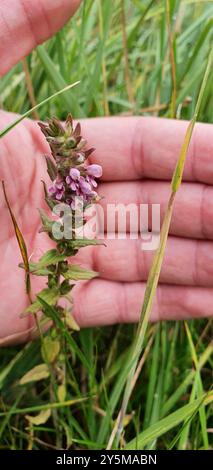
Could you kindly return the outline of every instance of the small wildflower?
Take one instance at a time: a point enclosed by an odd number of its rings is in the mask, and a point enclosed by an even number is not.
[[[49,193],[53,198],[58,200],[62,200],[63,197],[65,193],[65,187],[63,181],[59,181],[55,180],[51,186],[49,188]]]
[[[79,122],[74,129],[72,118],[69,114],[63,126],[56,118],[49,120],[47,124],[39,123],[40,127],[50,146],[52,157],[45,155],[48,174],[52,182],[48,189],[44,182],[45,199],[51,211],[59,205],[59,214],[61,202],[67,204],[71,210],[67,212],[67,219],[69,223],[68,236],[55,236],[53,229],[54,222],[44,210],[40,208],[40,213],[42,224],[40,231],[48,234],[51,240],[56,242],[56,248],[45,252],[38,262],[29,262],[29,269],[34,275],[47,276],[47,286],[38,294],[38,298],[25,311],[29,313],[35,313],[40,310],[46,314],[42,301],[55,308],[60,316],[65,315],[65,311],[60,305],[60,299],[70,293],[73,287],[73,280],[76,280],[76,268],[79,273],[79,279],[90,279],[98,274],[75,265],[74,269],[70,263],[70,256],[74,256],[82,247],[99,243],[98,241],[81,238],[80,240],[76,230],[81,230],[87,221],[85,210],[91,203],[96,203],[100,199],[94,188],[98,187],[96,179],[102,177],[102,169],[100,165],[94,164],[87,164],[87,159],[94,149],[86,149],[86,142],[81,135],[81,127]],[[62,218],[57,226],[60,233]],[[72,305],[72,300],[70,296],[69,301]],[[75,225],[73,228],[73,220]]]
[[[98,178],[102,176],[102,167],[100,165],[96,164],[90,164],[92,165],[88,165],[87,169],[85,170],[87,170],[87,174],[91,176],[96,177]]]
[[[86,142],[81,135],[81,127],[78,122],[74,130],[73,121],[70,115],[69,115],[64,126],[54,118],[49,124],[40,124],[41,129],[45,136],[50,146],[54,158],[56,162],[56,169],[57,175],[49,189],[49,195],[53,200],[68,203],[73,211],[75,206],[74,202],[75,196],[82,197],[84,208],[92,202],[97,202],[99,199],[97,193],[93,188],[97,188],[97,183],[96,178],[102,177],[102,167],[97,164],[86,164],[87,159],[94,149],[85,150]]]
[[[85,211],[88,205],[99,200],[98,193],[93,189],[97,187],[96,179],[101,177],[102,169],[100,165],[92,164],[87,165],[87,159],[94,149],[85,149],[86,141],[82,138],[80,123],[74,129],[71,114],[63,125],[55,118],[49,120],[47,124],[39,123],[40,127],[51,149],[52,157],[45,156],[48,174],[51,180],[51,184],[47,190],[44,182],[45,200],[51,210],[59,208],[59,215],[61,211],[60,203],[65,203],[69,205],[67,213],[64,219],[60,216],[60,222],[57,222],[57,235],[52,228],[55,223],[44,210],[40,208],[40,214],[42,223],[41,232],[46,232],[51,240],[55,242],[55,246],[42,255],[37,262],[29,261],[29,271],[34,275],[46,277],[46,286],[37,295],[36,299],[26,308],[25,313],[36,314],[41,311],[48,323],[51,317],[52,324],[49,335],[45,335],[42,342],[41,353],[45,363],[48,359],[55,382],[62,384],[66,382],[65,372],[66,368],[64,364],[63,355],[66,340],[63,328],[59,328],[58,319],[68,329],[79,330],[78,326],[72,315],[73,301],[71,292],[75,281],[92,279],[99,274],[70,262],[70,257],[76,255],[79,249],[89,245],[100,244],[97,240],[84,238],[83,228],[87,221]],[[62,229],[65,218],[69,226],[66,234]],[[21,267],[26,268],[24,262]],[[79,239],[79,234],[83,233]],[[75,225],[73,228],[73,220]]]

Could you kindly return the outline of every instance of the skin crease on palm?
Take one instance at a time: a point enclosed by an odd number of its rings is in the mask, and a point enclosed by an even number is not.
[[[196,124],[187,159],[182,186],[177,196],[160,281],[152,311],[151,320],[194,318],[212,315],[213,311],[213,185],[213,126],[206,124]],[[106,203],[161,203],[161,218],[163,218],[169,194],[171,178],[187,126],[186,122],[153,118],[123,117],[87,119],[82,122],[83,136],[88,140],[88,144],[97,148],[90,161],[103,165],[103,176],[98,191],[103,197],[102,205],[106,209]],[[95,326],[138,321],[147,276],[154,252],[143,252],[140,247],[141,240],[106,240],[106,246],[84,248],[73,260],[100,272],[100,277],[89,282],[79,282],[74,289],[74,314],[80,326]],[[51,246],[47,235],[38,233],[40,222],[37,208],[45,207],[41,179],[48,181],[43,154],[49,153],[49,149],[36,123],[26,119],[0,141],[0,178],[4,180],[9,200],[26,242],[29,255],[36,259]],[[4,74],[34,47],[56,32],[73,14],[80,2],[67,0],[2,0],[0,6],[0,75]],[[0,209],[1,213],[0,250],[1,255],[0,274],[0,337],[3,344],[27,340],[30,336],[29,329],[32,325],[32,318],[20,318],[20,314],[28,304],[24,286],[24,272],[18,267],[21,257],[2,190],[0,190]],[[0,111],[0,130],[16,118],[13,114]],[[42,288],[41,279],[34,277],[32,281],[34,295]]]

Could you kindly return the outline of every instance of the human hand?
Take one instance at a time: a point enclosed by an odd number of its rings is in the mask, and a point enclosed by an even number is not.
[[[176,201],[167,247],[156,298],[152,312],[152,320],[192,318],[212,315],[213,271],[211,260],[213,209],[212,197],[213,169],[211,162],[213,147],[212,125],[196,124],[184,172],[184,180]],[[105,211],[107,203],[160,203],[162,219],[164,214],[170,190],[170,181],[187,126],[187,122],[150,118],[113,118],[90,119],[82,121],[83,135],[96,150],[90,160],[103,165],[103,177],[99,189]],[[154,252],[141,251],[141,238],[137,240],[105,240],[107,247],[85,247],[75,258],[76,262],[89,266],[100,273],[100,278],[78,284],[74,289],[74,313],[80,326],[91,326],[138,321],[147,276]],[[38,234],[40,220],[37,208],[43,206],[43,188],[40,179],[46,179],[46,169],[42,155],[49,151],[37,124],[26,119],[0,141],[0,152],[1,162],[0,177],[5,181],[8,197],[25,239],[29,255],[40,255],[50,246],[46,234]],[[24,288],[24,273],[18,266],[20,254],[8,211],[2,193],[0,207],[2,226],[0,241],[2,260],[0,270],[1,298],[0,317],[0,338],[8,337],[25,340],[30,334],[16,335],[29,329],[32,321],[30,317],[20,319],[19,315],[29,303]],[[79,2],[62,1],[60,15],[52,14],[53,2],[45,2],[46,7],[50,5],[45,17],[32,2],[29,24],[19,8],[22,3],[29,8],[29,2],[14,1],[13,14],[17,7],[14,26],[5,1],[0,7],[0,18],[12,26],[11,34],[7,36],[4,24],[0,31],[0,54],[1,58],[0,71],[3,74],[38,42],[45,39],[63,24],[73,12]],[[1,130],[14,119],[13,115],[0,111],[0,126]],[[32,279],[34,293],[40,290],[40,279]],[[47,27],[48,19],[54,23]]]

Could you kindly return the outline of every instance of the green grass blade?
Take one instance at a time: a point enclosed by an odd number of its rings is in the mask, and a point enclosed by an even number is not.
[[[158,325],[158,329],[155,336],[155,341],[153,349],[151,366],[150,371],[149,378],[149,382],[147,392],[147,397],[144,416],[144,429],[147,428],[150,422],[152,409],[153,407],[154,397],[156,385],[158,369],[158,364],[160,353],[160,325]]]
[[[193,368],[183,381],[170,397],[168,399],[165,403],[162,408],[162,416],[165,416],[176,404],[181,397],[192,383],[194,379],[196,372]],[[204,366],[211,356],[213,352],[213,343],[210,343],[206,348],[203,353],[200,357],[198,363],[198,367],[200,371]]]
[[[181,150],[180,154],[172,180],[171,187],[172,185],[172,191],[177,192],[181,184],[184,166],[186,157],[192,134],[198,115],[205,89],[208,79],[212,64],[213,54],[213,48],[211,52],[210,52],[205,72],[200,91],[195,109],[194,115],[188,127],[187,131]]]
[[[67,87],[67,83],[61,74],[56,67],[54,63],[44,46],[38,46],[37,50],[37,54],[51,83],[53,84],[54,88],[58,89],[62,89]],[[72,113],[79,117],[83,117],[82,111],[74,94],[70,93],[63,94],[62,97],[65,107],[69,113],[72,107]],[[66,89],[69,91],[69,88]]]
[[[60,96],[60,95],[69,90],[80,83],[79,81],[76,82],[67,86],[53,94],[36,105],[29,110],[18,118],[12,123],[10,124],[6,127],[0,132],[0,138],[1,138],[5,135],[11,130],[18,124],[27,117],[35,110],[41,107],[56,97]]]
[[[194,400],[193,402],[186,405],[176,411],[165,418],[154,424],[146,430],[140,434],[134,439],[126,445],[125,450],[143,449],[146,444],[151,441],[161,436],[171,429],[175,427],[179,424],[185,420],[190,418],[194,413],[199,411],[200,406],[205,406],[209,404],[213,401],[213,392],[205,395],[201,398]]]
[[[0,412],[0,416],[4,416],[8,414],[11,415],[20,414],[24,414],[34,412],[38,412],[44,410],[61,408],[73,406],[84,401],[88,400],[88,398],[87,397],[84,397],[80,398],[73,398],[73,399],[62,402],[56,402],[44,404],[23,408],[18,408],[12,409],[7,412]]]
[[[123,427],[123,422],[131,392],[131,385],[139,357],[142,350],[149,319],[153,302],[157,287],[165,251],[168,235],[173,209],[174,202],[176,193],[181,184],[183,171],[186,157],[194,126],[195,124],[210,71],[213,54],[213,49],[210,53],[197,102],[193,118],[188,127],[183,143],[178,161],[174,173],[172,181],[172,189],[162,227],[161,232],[159,248],[157,250],[148,277],[141,314],[137,334],[133,342],[131,361],[129,365],[129,372],[127,376],[125,389],[119,418],[116,423],[117,428],[116,435],[116,443],[118,443]]]
[[[193,363],[194,363],[196,371],[195,378],[194,387],[195,385],[195,396],[198,398],[203,395],[204,389],[203,391],[203,386],[201,378],[198,360],[195,347],[193,341],[191,333],[189,327],[185,321],[185,327],[189,344],[190,349]],[[207,425],[207,421],[204,407],[202,405],[199,410],[201,428],[202,432],[203,441],[205,450],[208,450],[209,446],[208,438]],[[187,430],[185,434],[185,442],[183,443],[183,447],[186,448],[187,441],[189,430],[190,422],[188,426],[187,425]]]
[[[66,338],[71,351],[75,353],[79,358],[88,371],[90,371],[91,367],[92,367],[85,356],[64,324],[61,320],[56,309],[43,300],[38,294],[37,297],[49,317],[54,319],[54,320],[56,324],[60,329],[62,335],[63,334]]]

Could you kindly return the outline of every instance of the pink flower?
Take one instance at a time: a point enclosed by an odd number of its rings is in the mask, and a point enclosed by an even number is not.
[[[91,193],[91,189],[92,189],[90,184],[89,182],[85,180],[85,178],[81,176],[79,180],[79,185],[82,193],[88,195]]]
[[[96,164],[92,164],[88,166],[87,165],[86,170],[87,174],[86,179],[89,184],[90,182],[90,185],[96,188],[97,187],[97,183],[95,179],[96,178],[98,178],[102,176],[102,167],[99,165]]]
[[[92,165],[88,165],[86,169],[88,175],[94,177],[98,178],[102,176],[102,167],[100,165],[96,164],[90,164]]]
[[[102,173],[102,169],[100,165],[93,164],[86,167],[84,166],[77,168],[73,167],[69,170],[69,174],[62,179],[61,175],[54,181],[52,186],[49,188],[49,192],[53,199],[62,200],[69,203],[72,209],[74,209],[74,201],[76,196],[83,198],[84,205],[88,205],[93,201],[97,200],[98,195],[94,190],[97,186],[96,178],[101,177]]]
[[[62,199],[65,192],[65,188],[64,184],[62,180],[55,180],[53,183],[53,185],[49,187],[49,192],[54,198],[55,199],[60,200]]]
[[[80,171],[76,168],[71,168],[70,173],[69,171],[70,177],[74,180],[79,180],[80,176]]]

